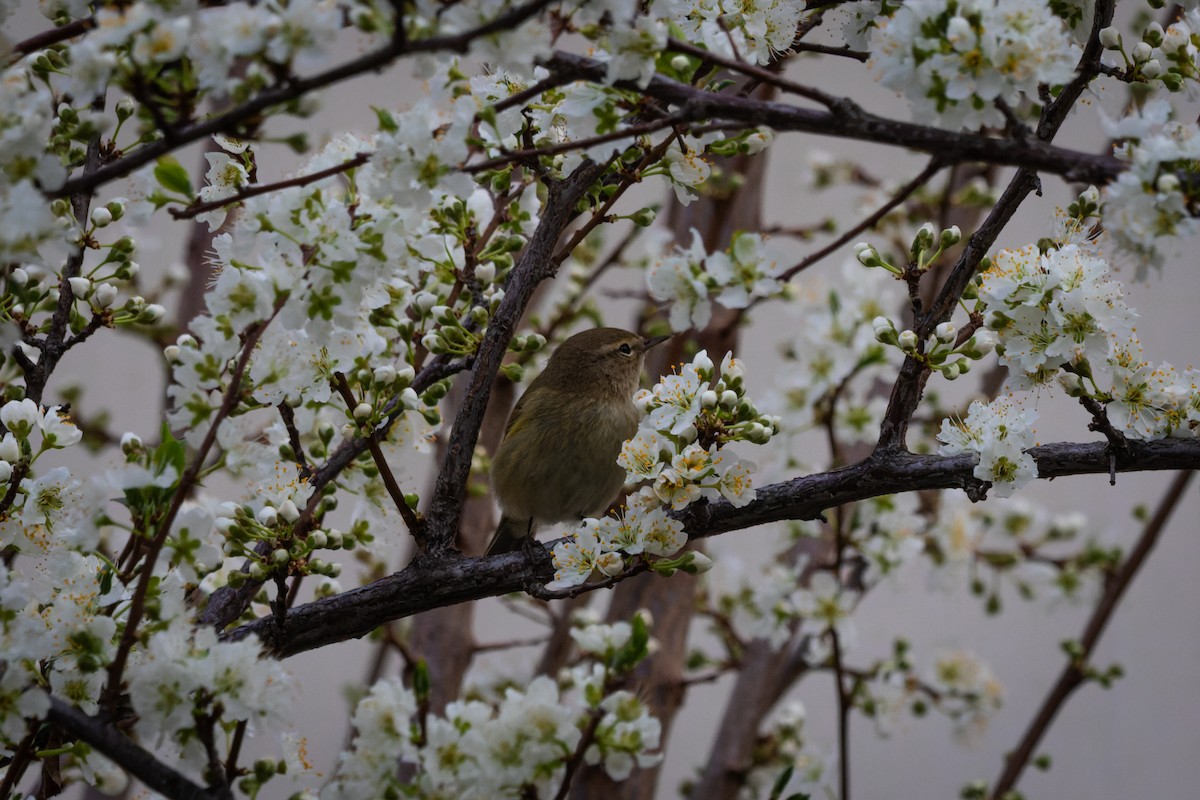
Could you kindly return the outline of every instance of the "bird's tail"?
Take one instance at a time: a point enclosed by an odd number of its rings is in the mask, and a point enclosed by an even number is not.
[[[526,538],[531,535],[531,520],[514,519],[502,515],[498,525],[486,552],[486,555],[496,555],[515,551],[521,549]]]

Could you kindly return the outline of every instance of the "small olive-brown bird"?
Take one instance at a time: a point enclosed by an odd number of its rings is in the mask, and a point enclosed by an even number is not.
[[[516,404],[507,423],[505,433],[492,462],[492,484],[503,514],[487,553],[505,553],[530,545],[533,526],[600,515],[612,503],[624,483],[625,471],[616,464],[623,442],[636,434],[639,415],[633,403],[646,351],[669,337],[644,338],[619,328],[599,328],[578,333],[562,343]]]

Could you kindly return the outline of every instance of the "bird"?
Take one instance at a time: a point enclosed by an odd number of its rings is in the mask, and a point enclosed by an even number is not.
[[[625,482],[625,470],[616,463],[623,443],[637,433],[639,413],[632,399],[637,390],[645,353],[669,336],[644,337],[620,328],[602,327],[576,333],[561,344],[512,409],[503,438],[493,458],[491,470],[492,487],[501,509],[501,518],[486,554],[491,555],[533,547],[533,527],[598,515],[609,507]]]

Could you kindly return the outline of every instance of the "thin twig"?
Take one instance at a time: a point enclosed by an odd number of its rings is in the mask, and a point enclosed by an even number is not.
[[[466,52],[474,39],[517,26],[549,6],[553,0],[533,0],[512,8],[476,28],[456,34],[413,41],[402,39],[393,41],[379,49],[310,77],[292,79],[261,92],[251,99],[220,114],[175,129],[173,141],[162,139],[143,146],[92,173],[68,180],[57,190],[49,194],[54,197],[64,197],[78,192],[87,191],[125,176],[183,145],[217,133],[240,133],[244,123],[260,116],[263,112],[312,92],[364,73],[377,71],[404,55],[441,51]]]
[[[586,752],[593,740],[604,713],[599,707],[591,711],[589,721],[570,759],[567,763],[559,789],[555,795],[553,800],[565,800],[569,791],[573,777],[583,763]]]
[[[574,150],[583,150],[597,145],[656,132],[676,125],[678,120],[668,117],[634,125],[612,132],[551,145],[546,145],[508,152],[500,156],[480,162],[465,165],[461,168],[464,173],[473,174],[495,168],[536,158]]]
[[[268,184],[251,184],[239,187],[233,195],[204,202],[194,202],[183,208],[168,208],[170,215],[177,220],[194,218],[200,214],[240,202],[256,196],[284,189],[308,185],[332,176],[347,172],[365,164],[370,160],[372,153],[360,153],[345,162],[312,173],[298,176]]]
[[[944,166],[935,155],[916,176],[893,192],[886,203],[828,245],[803,259],[780,274],[779,280],[786,281],[848,244],[864,232],[872,228],[932,179]]]
[[[478,644],[474,646],[473,650],[476,654],[504,650],[538,646],[543,645],[548,641],[548,637],[544,636],[539,636],[525,639],[517,639],[488,643]]]
[[[409,530],[411,535],[420,540],[423,526],[422,521],[408,505],[403,492],[396,481],[385,458],[374,430],[360,430],[360,435],[367,440],[367,448],[371,454],[385,487]],[[339,372],[334,375],[334,384],[347,405],[348,411],[353,412],[358,402],[354,395],[344,375]]]
[[[850,58],[865,63],[870,57],[870,53],[862,51],[856,51],[851,49],[847,46],[838,47],[813,43],[800,43],[792,45],[791,50],[799,52],[811,52],[821,54]]]
[[[276,405],[288,434],[289,444],[293,452],[293,458],[299,469],[300,478],[308,478],[312,473],[312,467],[308,462],[305,455],[299,432],[296,426],[294,411],[285,399]]]
[[[738,59],[726,57],[720,54],[670,37],[666,49],[686,54],[731,71],[743,74],[787,92],[815,101],[839,113],[852,113],[857,110],[857,105],[847,98],[834,96],[819,90],[796,83],[770,71]]]
[[[241,352],[230,378],[230,384],[205,436],[192,461],[182,476],[166,513],[157,524],[157,529],[144,554],[141,564],[142,573],[131,600],[118,650],[109,666],[107,681],[102,697],[106,707],[114,707],[120,694],[124,668],[130,652],[138,637],[138,626],[145,611],[149,587],[154,577],[154,567],[158,556],[170,532],[171,526],[191,488],[196,484],[208,455],[216,441],[218,429],[224,420],[233,410],[240,398],[241,380],[248,366],[250,358],[261,335],[283,306],[282,299],[277,301],[271,315],[265,320],[254,324],[247,330]]]
[[[67,40],[84,33],[95,27],[94,18],[88,17],[77,19],[56,28],[46,30],[13,45],[13,52],[20,55],[24,55]]]
[[[1078,645],[1078,651],[1070,658],[1015,749],[1006,758],[1004,768],[991,793],[992,798],[1006,797],[1016,785],[1038,745],[1059,711],[1073,692],[1085,682],[1087,664],[1099,640],[1128,587],[1150,553],[1182,497],[1194,472],[1184,471],[1176,475],[1153,516],[1147,523],[1136,545],[1124,563],[1110,579],[1087,624]]]

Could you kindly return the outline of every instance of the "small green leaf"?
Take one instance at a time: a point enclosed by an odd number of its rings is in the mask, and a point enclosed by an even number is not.
[[[788,766],[779,776],[773,786],[769,796],[770,800],[777,800],[782,796],[783,792],[793,776],[794,766]]]
[[[154,172],[154,176],[163,187],[169,191],[184,195],[190,199],[194,193],[191,181],[187,172],[176,159],[170,156],[163,156],[158,159]]]

